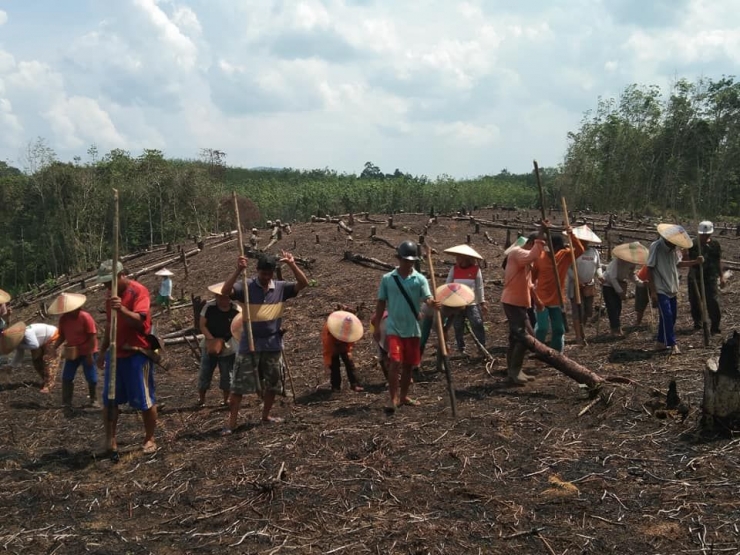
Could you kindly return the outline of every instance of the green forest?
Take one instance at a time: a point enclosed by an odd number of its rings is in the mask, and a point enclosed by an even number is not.
[[[463,180],[444,175],[433,178],[411,175],[398,169],[388,174],[369,161],[355,174],[330,170],[248,169],[229,166],[226,152],[205,148],[193,160],[169,159],[160,150],[146,150],[138,155],[118,149],[102,155],[93,145],[82,158],[62,162],[42,138],[28,146],[22,170],[0,161],[0,283],[4,289],[16,292],[54,276],[93,268],[110,253],[113,208],[111,188],[119,189],[121,208],[121,253],[234,228],[231,191],[252,200],[259,212],[247,226],[273,219],[304,221],[315,215],[366,211],[384,213],[480,207],[496,204],[524,208],[536,207],[539,199],[533,173],[515,174],[505,171]],[[629,85],[618,98],[598,99],[596,110],[586,112],[578,130],[568,133],[568,146],[560,167],[541,169],[547,204],[558,206],[561,193],[567,196],[570,206],[601,211],[640,211],[690,213],[693,199],[703,215],[737,216],[740,183],[740,85],[731,76],[715,80],[679,81],[667,92],[653,86]]]

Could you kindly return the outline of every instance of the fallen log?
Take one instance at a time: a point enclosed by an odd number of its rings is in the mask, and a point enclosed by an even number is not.
[[[159,337],[162,339],[170,339],[178,337],[182,337],[188,335],[192,335],[196,330],[193,328],[187,328],[164,334]]]
[[[395,251],[397,247],[394,245],[388,240],[377,236],[375,235],[370,237],[371,241],[375,243],[375,242],[379,242],[384,244],[386,245]]]
[[[346,224],[343,220],[339,220],[338,224],[338,229],[341,230],[345,231],[347,234],[352,235],[353,231],[353,229]]]
[[[558,370],[578,383],[584,384],[593,389],[598,388],[607,382],[604,378],[573,360],[540,342],[534,337],[522,331],[517,337],[517,340],[523,343],[528,349],[536,354],[539,358],[550,366]]]
[[[192,334],[184,335],[179,337],[169,338],[163,338],[162,341],[164,345],[176,345],[185,343],[189,343],[194,337],[198,341],[202,340],[204,336],[203,334],[194,335]]]
[[[371,257],[367,257],[359,254],[354,254],[350,251],[345,251],[343,259],[357,264],[376,269],[383,269],[391,271],[396,268],[395,266]]]

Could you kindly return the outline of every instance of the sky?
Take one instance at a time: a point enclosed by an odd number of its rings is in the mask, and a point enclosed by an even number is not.
[[[118,147],[138,156],[144,148],[161,149],[167,157],[196,158],[203,147],[225,151],[228,165],[251,167],[329,168],[358,174],[369,160],[389,174],[397,168],[416,175],[468,177],[508,170],[516,173],[531,172],[533,158],[543,167],[559,165],[566,151],[568,131],[576,131],[585,111],[595,108],[599,97],[616,97],[629,84],[660,85],[665,92],[675,80],[740,74],[740,11],[733,0],[23,0],[0,0],[0,160],[26,168],[28,145],[41,136],[61,160],[86,159],[91,144],[103,153]]]

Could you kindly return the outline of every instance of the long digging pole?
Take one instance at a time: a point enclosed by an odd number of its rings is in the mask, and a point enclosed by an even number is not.
[[[573,271],[574,295],[577,310],[579,317],[574,323],[580,336],[582,342],[585,344],[586,342],[584,330],[583,314],[581,310],[582,302],[580,292],[580,282],[577,268],[575,252],[571,237],[569,237],[570,243],[570,252]],[[564,221],[566,228],[570,227],[569,219],[566,201],[565,197],[563,195],[561,199],[564,216]]]
[[[456,398],[451,371],[450,371],[441,313],[439,310],[434,310],[434,317],[438,341],[438,356],[439,356],[445,371],[450,402],[453,417],[457,416]],[[436,292],[436,278],[434,273],[434,269],[432,257],[431,247],[427,246],[427,259],[432,287],[432,293]]]
[[[560,306],[562,312],[564,324],[566,320],[566,315],[564,307],[564,302],[561,283],[556,260],[551,234],[549,227],[545,226],[545,232],[556,284]],[[543,222],[547,219],[544,200],[544,195],[540,177],[539,169],[537,161],[535,159],[533,162],[535,172],[539,195],[541,214]]]
[[[109,437],[111,432],[110,427],[115,418],[117,408],[115,403],[116,395],[117,353],[117,329],[118,311],[111,309],[109,352],[110,359],[109,366],[109,381],[107,391],[107,407],[108,423],[109,429],[106,431]],[[118,296],[118,270],[119,248],[119,195],[117,189],[113,189],[114,207],[113,234],[112,276],[111,287],[111,296]]]
[[[703,334],[704,346],[707,347],[710,345],[710,340],[711,336],[710,331],[707,305],[706,300],[706,294],[704,272],[704,266],[703,262],[699,266],[698,272],[699,274],[699,297],[701,306]],[[693,194],[691,196],[692,208],[694,219],[698,222],[696,206]],[[697,240],[698,256],[702,256],[702,251],[701,238],[697,235]],[[694,279],[694,287],[696,287],[696,282]]]
[[[248,280],[246,270],[242,272],[242,286],[244,294],[244,307],[242,320],[243,330],[243,334],[246,334],[251,357],[253,358],[252,365],[259,396],[262,397],[263,391],[258,369],[254,362],[255,353],[254,340],[251,322],[251,315],[249,299]],[[240,217],[237,194],[234,190],[232,193],[234,204],[235,219],[236,221],[240,256],[244,258],[244,249],[243,234]]]

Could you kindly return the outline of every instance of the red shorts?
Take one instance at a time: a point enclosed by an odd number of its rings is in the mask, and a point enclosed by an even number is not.
[[[413,366],[418,366],[421,362],[420,339],[419,337],[402,338],[394,335],[388,335],[387,339],[388,355],[390,360],[394,362],[399,362]]]

